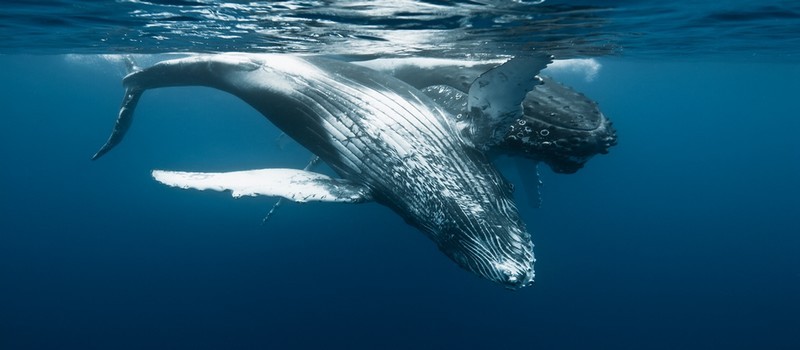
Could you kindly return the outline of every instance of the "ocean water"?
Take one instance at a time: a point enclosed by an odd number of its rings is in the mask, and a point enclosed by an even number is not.
[[[0,349],[633,349],[800,349],[800,159],[798,99],[800,88],[800,7],[791,1],[749,1],[670,3],[645,1],[591,2],[419,1],[359,2],[288,1],[267,3],[199,1],[38,2],[3,1],[0,15]],[[150,178],[151,169],[218,171],[272,167],[303,167],[312,155],[286,138],[260,114],[233,96],[206,88],[176,88],[147,91],[137,109],[137,119],[124,143],[99,161],[88,160],[108,136],[119,108],[125,68],[114,55],[131,54],[145,67],[173,52],[274,52],[335,55],[349,59],[414,56],[481,59],[513,56],[534,49],[584,63],[550,71],[553,76],[597,101],[618,130],[619,144],[575,174],[563,175],[542,167],[543,203],[537,210],[521,195],[518,204],[536,245],[536,284],[513,292],[459,269],[422,234],[380,204],[286,203],[264,226],[260,222],[275,200],[261,197],[233,200],[227,193],[184,191],[159,185]],[[498,165],[513,183],[526,183],[502,159]]]

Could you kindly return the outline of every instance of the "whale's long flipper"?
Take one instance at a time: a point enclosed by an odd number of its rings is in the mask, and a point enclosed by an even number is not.
[[[227,191],[231,191],[234,198],[245,196],[276,196],[297,202],[321,201],[328,202],[361,203],[372,199],[369,188],[343,179],[336,179],[317,173],[293,169],[260,169],[255,170],[218,173],[186,172],[155,170],[151,173],[155,180],[169,186],[187,189]]]
[[[278,208],[283,204],[284,198],[282,197],[276,201],[270,209],[262,220],[262,225],[266,223],[272,216]],[[310,171],[320,162],[320,158],[318,156],[314,155],[310,161],[303,169],[305,171]],[[286,135],[282,133],[281,135]]]
[[[516,57],[501,65],[486,72],[473,82],[469,90],[468,108],[469,118],[459,123],[463,133],[467,132],[475,145],[482,149],[487,150],[502,141],[510,124],[523,116],[522,102],[528,92],[541,83],[541,79],[536,75],[552,61],[552,56],[546,55]]]

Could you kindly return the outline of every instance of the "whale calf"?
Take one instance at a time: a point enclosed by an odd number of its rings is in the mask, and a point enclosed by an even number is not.
[[[212,87],[235,95],[256,109],[289,136],[326,162],[339,175],[339,179],[307,171],[290,169],[263,169],[221,173],[153,171],[154,179],[171,186],[199,189],[230,190],[234,196],[277,196],[296,201],[362,202],[373,200],[390,208],[429,237],[442,252],[464,269],[511,289],[529,286],[534,278],[533,244],[512,198],[512,186],[502,177],[475,143],[486,145],[502,141],[503,133],[497,133],[522,115],[522,99],[540,80],[534,76],[552,60],[550,56],[541,54],[516,58],[481,75],[469,90],[468,127],[459,127],[448,110],[423,92],[392,76],[349,63],[322,58],[274,54],[221,54],[196,56],[164,61],[147,68],[134,71],[123,79],[125,94],[112,135],[92,159],[98,159],[118,144],[130,128],[135,108],[145,90],[156,88],[193,85]]]

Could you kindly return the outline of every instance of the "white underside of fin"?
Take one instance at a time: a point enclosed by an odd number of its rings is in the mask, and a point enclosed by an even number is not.
[[[231,191],[234,198],[245,196],[273,196],[282,197],[295,202],[306,202],[313,201],[353,203],[366,201],[371,198],[367,187],[352,183],[346,180],[332,178],[318,173],[293,169],[259,169],[254,170],[214,173],[153,170],[152,175],[155,180],[166,185],[186,189],[225,191]]]

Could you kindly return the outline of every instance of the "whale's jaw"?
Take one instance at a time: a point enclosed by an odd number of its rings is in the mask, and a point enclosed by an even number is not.
[[[459,227],[453,227],[454,232],[446,232],[438,239],[434,239],[439,245],[440,250],[463,268],[483,278],[499,284],[509,289],[517,289],[531,285],[535,277],[534,266],[535,260],[532,241],[523,224],[517,220],[508,220],[508,217],[497,216],[493,219],[468,222]]]

